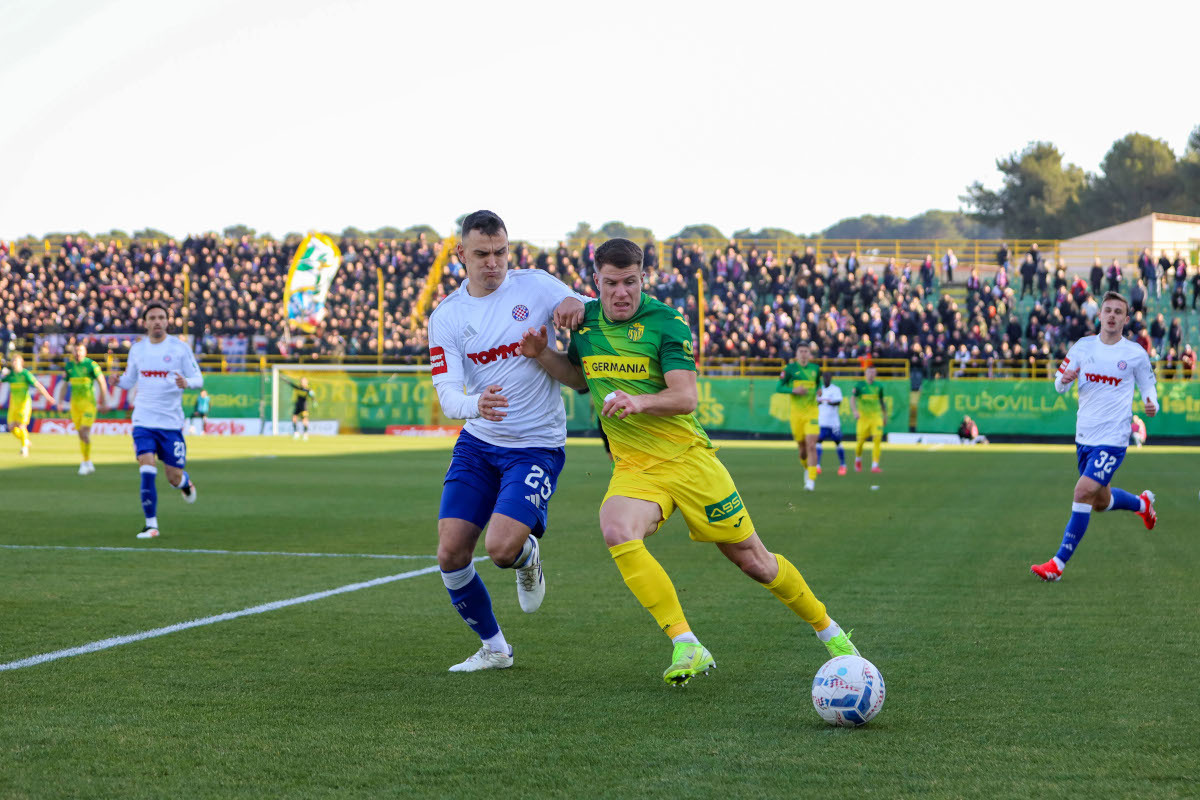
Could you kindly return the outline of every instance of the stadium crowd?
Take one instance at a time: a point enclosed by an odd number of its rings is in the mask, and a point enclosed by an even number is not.
[[[708,302],[704,319],[704,350],[708,356],[733,360],[790,357],[799,341],[812,340],[824,358],[907,359],[916,383],[925,377],[963,374],[968,365],[1028,364],[1023,373],[1032,375],[1037,361],[1061,358],[1072,341],[1094,332],[1100,300],[1107,289],[1124,290],[1133,302],[1129,333],[1157,359],[1191,377],[1196,356],[1178,313],[1200,303],[1200,274],[1181,257],[1152,259],[1148,248],[1129,271],[1116,261],[1074,276],[1033,247],[1016,261],[1019,291],[1008,275],[1015,259],[1005,246],[996,255],[996,269],[982,280],[977,266],[967,274],[961,300],[941,290],[959,265],[952,251],[913,262],[832,252],[819,261],[812,246],[783,255],[730,241],[726,247],[706,249],[698,242],[676,241],[661,249],[647,242],[648,292],[679,309],[697,330],[701,324],[697,298],[701,279]],[[246,351],[334,358],[377,353],[377,269],[384,274],[384,355],[391,359],[424,360],[427,346],[423,325],[413,323],[416,303],[442,245],[421,235],[409,240],[341,240],[344,262],[329,295],[327,324],[319,336],[281,342],[285,325],[282,298],[288,267],[298,241],[225,240],[209,235],[149,245],[65,238],[58,249],[46,254],[0,246],[0,346],[38,334],[63,333],[92,339],[92,349],[124,350],[131,341],[110,334],[135,334],[141,307],[162,299],[177,311],[172,326],[179,331],[186,283],[188,326],[201,352]],[[512,267],[547,269],[582,294],[593,295],[594,242],[537,250],[514,242]],[[451,253],[432,297],[433,305],[460,285],[466,272]],[[1171,320],[1158,311],[1169,294]]]

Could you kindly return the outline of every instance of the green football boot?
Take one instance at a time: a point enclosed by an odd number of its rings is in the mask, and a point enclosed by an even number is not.
[[[683,642],[674,645],[672,663],[664,673],[663,678],[666,683],[677,687],[686,685],[691,678],[697,674],[706,674],[717,666],[711,654],[702,644]]]
[[[849,655],[862,656],[854,645],[850,640],[853,631],[844,631],[828,641],[824,643],[831,657],[845,656]]]

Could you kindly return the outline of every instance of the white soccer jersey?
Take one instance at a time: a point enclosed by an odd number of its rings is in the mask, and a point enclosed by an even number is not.
[[[818,407],[818,423],[820,427],[840,430],[840,418],[839,414],[840,404],[843,400],[843,394],[840,388],[832,382],[830,385],[821,387],[817,393]]]
[[[429,318],[429,338],[432,381],[438,392],[448,400],[462,394],[466,400],[483,392],[490,385],[499,385],[508,401],[505,418],[497,422],[480,418],[476,400],[460,403],[442,402],[445,412],[457,418],[453,404],[466,420],[465,430],[489,444],[505,447],[564,447],[566,436],[565,413],[559,384],[533,359],[525,358],[520,351],[521,336],[529,329],[545,325],[553,338],[553,312],[563,299],[578,296],[557,279],[541,269],[511,269],[499,287],[486,297],[472,297],[465,283],[440,303]]]
[[[1079,407],[1077,417],[1076,442],[1080,445],[1126,447],[1129,440],[1135,384],[1145,398],[1151,398],[1157,406],[1156,379],[1147,352],[1133,341],[1123,339],[1112,345],[1103,344],[1097,334],[1079,340],[1072,346],[1056,372],[1055,385],[1061,393],[1070,388],[1062,386],[1057,377],[1069,368],[1079,369]]]
[[[183,375],[189,388],[200,388],[204,382],[193,354],[188,346],[178,339],[169,336],[156,345],[145,336],[131,347],[126,368],[118,382],[119,387],[129,390],[136,387],[132,424],[137,427],[179,431],[183,426],[182,397],[184,390],[176,385],[175,376]]]

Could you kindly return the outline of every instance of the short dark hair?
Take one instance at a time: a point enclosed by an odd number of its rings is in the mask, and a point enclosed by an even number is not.
[[[479,210],[469,214],[463,219],[461,233],[463,240],[472,230],[477,230],[487,236],[495,236],[502,231],[507,235],[507,229],[502,219],[492,211],[486,210]]]
[[[596,249],[594,257],[597,271],[604,265],[608,265],[621,269],[636,265],[641,269],[644,255],[642,248],[632,241],[624,238],[613,238],[605,242]]]
[[[166,305],[159,301],[151,301],[144,309],[142,315],[142,319],[145,319],[149,312],[155,309],[162,309],[169,319],[170,312]]]
[[[1114,291],[1107,291],[1101,302],[1101,307],[1106,302],[1110,300],[1116,300],[1121,302],[1125,305],[1127,316],[1129,313],[1130,307],[1131,307],[1129,302],[1121,293]]]

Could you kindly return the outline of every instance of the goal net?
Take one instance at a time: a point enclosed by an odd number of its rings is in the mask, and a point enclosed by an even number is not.
[[[431,379],[429,365],[276,364],[272,366],[270,392],[270,434],[293,434],[293,414],[300,398],[305,396],[311,434],[360,433],[394,433],[435,434],[455,430],[462,422],[447,420],[442,414]]]

